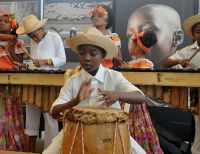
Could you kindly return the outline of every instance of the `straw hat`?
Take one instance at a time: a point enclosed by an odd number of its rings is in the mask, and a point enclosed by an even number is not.
[[[200,23],[200,13],[197,14],[192,16],[186,19],[183,24],[183,28],[185,33],[192,38],[193,38],[192,29],[192,28],[195,24]]]
[[[77,46],[86,44],[85,45],[89,44],[90,45],[94,45],[98,46],[102,48],[106,51],[106,58],[112,58],[118,55],[118,48],[114,42],[109,38],[105,37],[99,30],[93,27],[92,28],[88,28],[81,34],[75,36],[71,38],[65,40],[65,43],[76,53],[78,53]]]
[[[27,34],[32,32],[44,26],[46,23],[48,19],[47,18],[40,20],[34,15],[27,15],[29,16],[25,16],[22,20],[22,25],[20,26],[19,27],[16,31],[17,34]]]

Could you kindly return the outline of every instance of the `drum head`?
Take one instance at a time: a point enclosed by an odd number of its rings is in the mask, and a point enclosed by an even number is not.
[[[71,108],[67,114],[67,119],[74,122],[78,122],[79,121],[88,124],[99,124],[112,122],[119,121],[117,122],[126,121],[128,120],[128,114],[122,110],[120,109],[113,108],[103,109],[93,106],[76,106],[72,108]]]

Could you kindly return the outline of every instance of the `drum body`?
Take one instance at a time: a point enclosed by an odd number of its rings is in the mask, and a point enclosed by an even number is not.
[[[68,114],[68,118],[66,122],[66,126],[64,132],[64,136],[62,150],[62,154],[92,154],[130,154],[130,138],[128,129],[127,118],[127,114],[123,110],[113,109],[108,109],[104,110],[93,107],[74,107]]]

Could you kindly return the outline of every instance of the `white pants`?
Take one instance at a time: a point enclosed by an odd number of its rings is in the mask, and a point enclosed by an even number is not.
[[[42,154],[60,154],[61,147],[63,140],[63,138],[64,134],[62,129],[57,136],[53,139],[51,145],[50,143],[49,147],[44,150]],[[138,143],[130,136],[131,146],[131,154],[146,154],[146,153]]]
[[[200,120],[199,115],[195,115],[194,117],[195,121],[195,136],[193,146],[192,144],[192,148],[191,151],[192,149],[192,154],[200,154]]]
[[[27,104],[26,105],[26,125],[25,134],[27,134],[29,136],[38,136],[39,132],[40,118],[41,113],[41,109],[39,108],[34,107]],[[54,137],[59,133],[58,126],[58,121],[52,118],[49,113],[43,113],[45,122],[45,131],[44,144],[44,148],[47,148],[51,142]]]

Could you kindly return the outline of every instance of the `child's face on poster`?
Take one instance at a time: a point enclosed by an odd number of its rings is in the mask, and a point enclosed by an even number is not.
[[[134,28],[139,32],[147,30],[151,30],[155,32],[158,40],[156,44],[151,48],[147,57],[149,59],[153,62],[155,66],[162,67],[161,62],[170,55],[171,55],[175,52],[177,45],[174,44],[174,32],[178,30],[181,26],[179,16],[177,16],[177,14],[174,16],[175,13],[169,10],[167,10],[163,11],[163,6],[159,8],[160,7],[156,7],[156,9],[152,9],[150,6],[143,9],[136,10],[130,17],[128,22],[127,29],[127,35],[131,34],[131,29]],[[129,37],[128,45],[130,50],[131,41],[131,38]],[[165,8],[168,9],[169,7]]]

